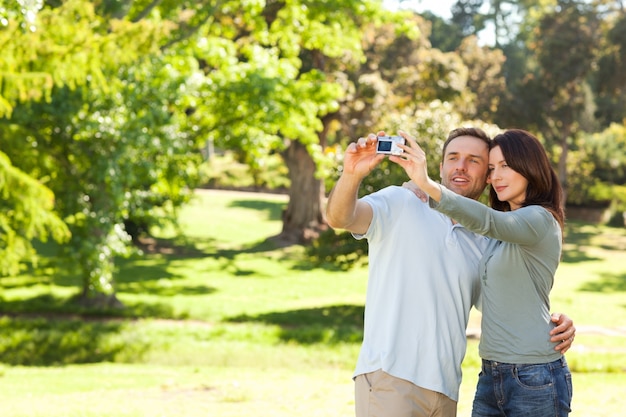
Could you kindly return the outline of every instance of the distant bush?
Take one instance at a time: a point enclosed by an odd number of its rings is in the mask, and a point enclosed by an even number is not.
[[[306,253],[312,263],[317,266],[343,270],[348,270],[354,267],[367,263],[367,256],[368,246],[366,240],[357,240],[348,232],[329,229],[321,234],[312,244],[306,247]]]
[[[264,158],[261,166],[264,168],[254,170],[249,166],[242,162],[238,161],[236,154],[228,152],[221,155],[217,154],[213,155],[202,164],[201,169],[204,186],[208,188],[227,189],[282,191],[288,189],[290,182],[288,176],[288,170],[280,156],[276,154],[270,155]]]

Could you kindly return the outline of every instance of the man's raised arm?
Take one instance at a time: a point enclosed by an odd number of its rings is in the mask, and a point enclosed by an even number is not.
[[[326,219],[331,228],[344,229],[357,234],[363,234],[368,230],[373,214],[371,207],[366,203],[358,199],[358,190],[363,179],[367,175],[384,159],[385,155],[376,153],[377,135],[370,134],[367,138],[360,138],[357,142],[350,143],[346,149],[344,156],[344,164],[342,174],[330,194],[326,209]]]

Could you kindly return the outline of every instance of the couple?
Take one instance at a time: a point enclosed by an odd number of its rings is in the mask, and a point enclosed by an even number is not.
[[[473,405],[472,416],[568,416],[572,392],[571,376],[563,355],[571,345],[575,330],[570,318],[557,314],[550,316],[549,294],[561,253],[563,216],[560,185],[540,141],[524,130],[508,130],[491,140],[484,131],[474,128],[460,128],[452,131],[444,144],[440,167],[441,185],[428,178],[425,154],[411,136],[400,131],[407,142],[402,156],[389,156],[390,160],[403,167],[415,185],[430,197],[430,204],[415,197],[420,191],[393,185],[357,200],[360,182],[386,157],[376,153],[377,136],[372,134],[349,145],[345,152],[343,173],[329,196],[326,218],[332,227],[348,230],[357,238],[367,238],[369,246],[369,278],[366,298],[364,336],[355,372],[355,405],[357,417],[390,416],[455,416],[461,378],[461,365],[466,351],[466,329],[471,307],[475,304],[482,312],[482,329],[479,352],[483,361]],[[487,184],[491,184],[489,208],[476,201]]]

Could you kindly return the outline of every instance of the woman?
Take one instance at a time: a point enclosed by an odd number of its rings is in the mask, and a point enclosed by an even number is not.
[[[571,374],[564,358],[546,336],[551,326],[549,295],[561,256],[564,219],[562,188],[543,147],[536,137],[526,131],[514,129],[495,136],[489,154],[490,208],[470,199],[458,195],[428,178],[425,154],[410,135],[401,132],[411,146],[401,146],[405,154],[389,158],[403,167],[417,186],[430,196],[432,206],[473,231],[492,238],[480,264],[482,291],[482,331],[479,350],[483,363],[474,400],[472,416],[565,416],[569,415],[572,393]]]

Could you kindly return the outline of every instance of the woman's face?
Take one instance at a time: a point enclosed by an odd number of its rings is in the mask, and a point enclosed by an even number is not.
[[[492,186],[496,193],[499,200],[508,202],[512,210],[518,209],[525,200],[528,183],[527,179],[520,174],[509,167],[502,154],[500,147],[498,146],[491,149],[489,155],[489,168],[488,183]]]

